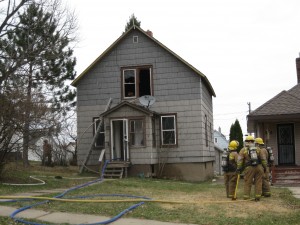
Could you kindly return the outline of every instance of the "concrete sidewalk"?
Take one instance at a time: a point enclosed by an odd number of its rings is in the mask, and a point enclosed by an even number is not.
[[[36,219],[41,221],[57,224],[67,223],[72,224],[87,224],[100,222],[105,221],[111,219],[108,217],[101,216],[82,214],[67,213],[55,212],[48,212],[40,210],[33,209],[29,209],[22,212],[17,215],[17,218],[32,219]],[[135,219],[127,218],[121,218],[109,224],[116,225],[193,225],[191,224],[183,224],[166,222],[162,222],[150,220]],[[16,210],[18,209],[16,208],[4,206],[0,206],[0,216],[8,216]]]
[[[31,219],[35,219],[41,221],[40,223],[47,222],[58,224],[66,223],[74,225],[75,224],[86,224],[97,223],[111,219],[110,217],[92,215],[84,214],[66,213],[60,212],[49,212],[40,210],[34,209],[29,209],[22,212],[16,215],[17,218]],[[117,220],[109,224],[116,225],[194,225],[192,224],[173,223],[167,222],[162,222],[151,220],[124,218],[123,218],[122,217]],[[37,196],[47,194],[62,193],[67,189],[54,189],[52,190],[43,190],[25,193],[15,194],[17,196]],[[17,208],[5,206],[0,206],[0,216],[5,216],[9,217],[13,212],[17,210]],[[0,199],[2,202],[9,200],[10,199]]]
[[[300,199],[300,187],[288,187],[288,188],[292,193],[294,197]]]

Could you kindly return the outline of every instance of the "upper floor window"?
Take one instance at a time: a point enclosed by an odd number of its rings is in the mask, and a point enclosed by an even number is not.
[[[95,147],[102,148],[104,148],[105,136],[104,127],[103,123],[102,126],[100,128],[99,134],[95,142]],[[95,135],[98,127],[100,123],[100,119],[98,118],[94,118],[93,135]]]
[[[150,67],[145,66],[145,67],[123,68],[122,71],[122,95],[123,99],[137,98],[146,95],[153,95],[152,86],[152,71]]]
[[[177,140],[176,127],[176,116],[174,115],[164,115],[166,116],[161,116],[161,135],[162,145],[176,145],[177,143],[176,138]]]
[[[206,114],[205,117],[205,136],[206,146],[207,148],[209,143],[207,142],[209,141],[208,138],[208,119]]]

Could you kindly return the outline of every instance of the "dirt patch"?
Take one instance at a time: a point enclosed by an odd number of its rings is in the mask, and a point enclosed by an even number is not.
[[[261,200],[257,202],[253,201],[245,201],[241,199],[243,197],[239,197],[235,202],[230,199],[225,197],[225,186],[223,192],[213,190],[210,192],[200,192],[188,194],[181,192],[172,193],[172,195],[162,197],[166,200],[178,202],[182,202],[183,204],[166,204],[168,203],[161,204],[161,207],[167,209],[175,209],[179,208],[183,206],[184,203],[190,203],[186,205],[193,205],[187,207],[193,207],[193,209],[198,211],[204,213],[211,208],[222,208],[226,213],[226,217],[230,217],[249,218],[249,212],[257,212],[258,216],[263,214],[267,212],[269,213],[271,212],[277,215],[284,214],[288,213],[290,210],[280,199],[276,198],[261,198]],[[241,183],[240,189],[238,195],[239,196],[243,196],[243,183]],[[158,199],[163,200],[158,197],[153,199]]]

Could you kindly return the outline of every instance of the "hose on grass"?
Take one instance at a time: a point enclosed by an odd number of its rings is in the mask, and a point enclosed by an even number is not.
[[[88,182],[71,188],[58,195],[53,198],[49,198],[44,201],[20,208],[14,211],[10,216],[13,219],[17,222],[24,223],[22,224],[41,225],[46,225],[44,224],[27,221],[20,218],[17,218],[16,215],[23,211],[30,209],[36,206],[48,203],[50,201],[59,200],[63,201],[69,199],[62,199],[63,196],[70,192],[81,188],[86,187],[95,183],[103,181],[103,177],[104,171],[109,161],[107,159],[102,169],[102,174],[100,178],[93,181]],[[135,204],[124,210],[117,215],[110,219],[103,221],[90,224],[81,224],[84,225],[93,225],[108,224],[113,222],[117,220],[125,214],[130,211],[131,211],[136,208],[145,203],[142,201],[140,202]],[[139,199],[143,198],[143,197],[139,196],[134,196]],[[148,200],[150,198],[144,197],[144,199],[144,200]],[[27,196],[27,200],[32,198]],[[88,196],[82,196],[82,198],[86,197]],[[38,198],[39,199],[43,197]]]
[[[228,200],[226,201],[203,201],[199,202],[183,201],[158,200],[157,200],[142,196],[138,196],[118,194],[111,194],[113,195],[105,194],[101,194],[90,196],[76,196],[71,198],[63,198],[66,194],[72,191],[82,188],[86,187],[95,183],[102,182],[103,178],[104,171],[109,161],[107,160],[104,165],[102,169],[102,176],[98,179],[76,186],[71,188],[56,196],[52,198],[48,197],[26,196],[0,196],[0,199],[7,199],[30,200],[45,200],[40,202],[20,208],[15,211],[9,216],[16,221],[24,224],[39,225],[46,225],[44,224],[27,221],[16,217],[16,215],[23,211],[24,211],[39,205],[45,204],[51,201],[74,202],[95,202],[108,203],[117,202],[115,203],[122,202],[137,202],[110,219],[103,221],[90,224],[81,224],[84,225],[89,225],[108,224],[113,222],[117,220],[130,211],[138,207],[146,202],[151,202],[173,204],[196,204],[219,203],[234,203]],[[98,196],[102,196],[127,197],[133,199],[126,199],[104,200],[86,200],[85,198],[97,197]],[[237,202],[250,201],[248,200],[238,200]],[[81,198],[79,199],[73,199],[75,198]]]
[[[41,185],[45,185],[45,181],[42,180],[37,178],[38,177],[32,176],[30,176],[30,178],[36,180],[40,182],[38,183],[32,183],[26,184],[10,183],[1,183],[4,185],[19,186],[32,186]]]
[[[0,199],[14,199],[39,200],[54,201],[63,202],[84,203],[119,203],[124,202],[122,203],[131,202],[141,202],[139,201],[156,203],[175,204],[206,204],[227,203],[235,203],[231,200],[213,201],[178,201],[166,200],[152,199],[145,197],[137,196],[123,195],[123,197],[128,197],[134,199],[118,199],[94,200],[78,199],[73,199],[74,197],[72,199],[68,198],[58,198],[54,197],[54,198],[49,197],[25,196],[0,196]],[[115,195],[117,194],[110,195],[106,194],[102,195],[99,195],[101,194],[93,196],[122,196],[120,195]],[[251,199],[247,200],[236,200],[235,202],[247,202],[252,200],[254,199]],[[88,198],[92,196],[77,196],[75,197],[78,198]]]

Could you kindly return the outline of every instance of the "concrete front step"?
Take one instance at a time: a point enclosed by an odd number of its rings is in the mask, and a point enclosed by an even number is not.
[[[300,167],[296,166],[289,166],[291,167],[285,166],[287,167],[275,167],[273,171],[273,178],[274,176],[273,184],[277,186],[300,186]]]
[[[278,175],[277,173],[276,180],[300,180],[300,174],[294,174],[282,175]]]
[[[130,167],[130,162],[118,161],[112,161],[107,164],[107,168],[125,168]]]
[[[121,178],[123,177],[123,173],[124,169],[122,168],[118,168],[108,167],[110,168],[106,168],[104,174],[103,173],[104,177],[105,178]]]
[[[290,181],[277,181],[274,183],[271,184],[274,186],[287,186],[296,187],[300,187],[300,181],[292,181],[288,180]]]

